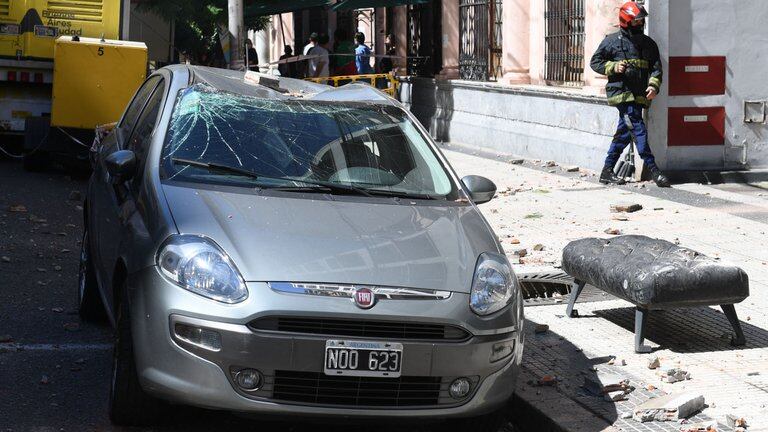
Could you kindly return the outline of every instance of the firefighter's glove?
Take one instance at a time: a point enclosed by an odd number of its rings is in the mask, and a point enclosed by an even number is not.
[[[657,96],[657,92],[655,88],[652,86],[648,86],[646,90],[646,97],[648,100],[652,100]]]

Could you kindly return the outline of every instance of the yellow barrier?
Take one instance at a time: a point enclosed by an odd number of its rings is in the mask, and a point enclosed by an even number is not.
[[[359,75],[347,75],[323,77],[311,78],[305,78],[305,80],[323,84],[327,84],[336,87],[353,82],[362,81],[366,82],[379,89],[378,84],[383,82],[387,84],[387,88],[380,88],[383,91],[393,97],[395,97],[399,83],[393,75],[389,74],[361,74]]]

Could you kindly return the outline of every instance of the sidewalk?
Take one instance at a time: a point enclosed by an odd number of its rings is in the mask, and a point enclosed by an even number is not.
[[[450,145],[442,148],[459,175],[480,174],[492,179],[500,189],[496,199],[479,207],[494,228],[519,275],[549,270],[559,265],[561,250],[569,241],[584,237],[610,237],[605,230],[619,230],[621,234],[642,234],[665,239],[742,267],[750,277],[750,297],[736,307],[748,341],[746,347],[734,348],[729,345],[730,326],[719,308],[682,309],[649,315],[646,343],[654,346],[662,367],[653,371],[647,368],[648,354],[640,355],[633,352],[634,308],[627,302],[594,291],[578,304],[580,319],[565,318],[566,298],[526,302],[527,338],[523,374],[516,393],[529,405],[543,412],[559,430],[598,431],[604,430],[649,431],[677,431],[686,425],[675,422],[640,423],[623,418],[633,407],[654,396],[691,390],[703,394],[708,407],[690,422],[717,420],[720,431],[726,430],[726,415],[733,414],[746,418],[750,431],[768,431],[768,256],[768,186],[712,186],[688,184],[662,191],[651,184],[632,184],[620,187],[606,187],[597,183],[593,173],[571,171],[544,162],[515,165],[494,155],[493,159],[452,151]],[[584,391],[584,379],[592,377],[599,371],[615,373],[629,379],[635,389],[624,402],[607,402]],[[660,381],[660,371],[676,366],[691,373],[691,380],[670,384]],[[618,215],[609,211],[612,203],[636,203],[644,206],[639,212]],[[546,375],[557,377],[554,387],[538,385]],[[536,324],[547,324],[550,330],[542,334],[532,333]],[[528,252],[519,258],[521,248]]]

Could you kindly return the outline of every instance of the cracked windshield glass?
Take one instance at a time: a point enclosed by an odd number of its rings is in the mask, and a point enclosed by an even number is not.
[[[458,189],[425,139],[403,110],[397,107],[360,103],[348,103],[287,99],[267,99],[222,92],[201,83],[181,91],[174,111],[162,158],[162,165],[166,178],[187,181],[278,188],[282,190],[349,190],[368,195],[399,196],[429,199],[456,199]]]

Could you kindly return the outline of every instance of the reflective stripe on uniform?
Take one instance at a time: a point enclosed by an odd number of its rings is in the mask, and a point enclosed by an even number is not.
[[[614,61],[606,61],[605,66],[605,74],[606,76],[610,76],[615,73],[614,72],[615,67],[618,62]]]
[[[608,104],[614,106],[622,103],[626,103],[633,102],[645,106],[649,106],[649,101],[643,96],[635,95],[631,92],[625,92],[620,94],[612,96],[608,98]]]
[[[661,85],[661,81],[659,78],[655,77],[651,77],[649,80],[649,86],[655,87],[654,88],[658,91],[659,90]]]

